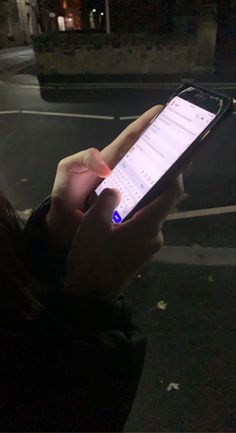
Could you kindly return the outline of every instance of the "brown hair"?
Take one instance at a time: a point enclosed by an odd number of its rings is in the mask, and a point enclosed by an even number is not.
[[[32,316],[40,310],[40,304],[32,295],[29,289],[31,284],[32,278],[28,272],[24,257],[23,238],[23,234],[17,217],[13,208],[2,192],[0,190],[0,326],[1,330],[9,328],[17,324],[22,320],[32,318]]]

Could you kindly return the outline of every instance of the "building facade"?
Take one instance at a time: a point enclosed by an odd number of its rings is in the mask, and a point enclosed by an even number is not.
[[[8,1],[0,0],[0,48],[2,48],[13,45],[19,40],[20,33],[19,20],[18,11],[17,7],[16,0],[10,0]]]
[[[39,11],[38,4],[37,0],[31,0],[27,1],[23,0],[16,0],[17,7],[19,18],[20,38],[23,44],[27,44],[31,42],[32,36],[38,35],[40,33],[39,16]]]
[[[59,5],[60,13],[58,23],[59,30],[85,30],[89,28],[89,12],[87,9],[85,0],[59,0]]]
[[[28,44],[31,43],[32,36],[40,34],[39,17],[39,13],[38,4],[37,0],[7,0],[9,1],[0,0],[0,48],[11,47],[11,46]]]

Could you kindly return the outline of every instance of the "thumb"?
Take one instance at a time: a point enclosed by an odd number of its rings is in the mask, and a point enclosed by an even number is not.
[[[87,219],[92,220],[100,225],[101,223],[109,226],[112,222],[112,216],[115,209],[118,205],[121,199],[121,195],[119,191],[115,189],[104,189],[97,199],[93,207],[89,211],[87,215]]]

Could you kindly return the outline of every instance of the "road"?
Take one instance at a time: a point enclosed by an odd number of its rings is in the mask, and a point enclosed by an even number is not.
[[[2,72],[8,70],[13,67],[15,68],[23,63],[27,64],[34,63],[34,56],[33,49],[30,47],[21,47],[17,48],[4,50],[0,50],[0,72]]]
[[[135,318],[149,336],[149,341],[146,364],[138,395],[126,431],[233,431],[233,404],[235,393],[233,386],[233,342],[232,331],[235,327],[235,295],[236,277],[231,261],[220,264],[216,259],[216,253],[235,258],[235,211],[223,213],[223,208],[236,204],[236,173],[235,169],[236,153],[236,117],[232,114],[204,144],[185,174],[185,188],[188,198],[176,210],[184,213],[201,209],[206,216],[174,219],[167,222],[165,228],[166,245],[177,254],[179,261],[172,257],[171,262],[153,261],[132,282],[127,292],[127,297],[131,302]],[[14,70],[14,57],[17,65],[25,55],[28,61],[32,61],[30,48],[0,55],[0,68],[7,67],[8,75],[3,74],[0,83],[0,178],[1,186],[18,210],[32,209],[50,193],[57,164],[61,158],[89,147],[101,149],[110,142],[128,125],[132,118],[137,116],[153,105],[165,102],[175,88],[175,84],[155,84],[151,87],[111,86],[107,88],[99,84],[70,90],[40,89],[32,67],[23,69],[14,75],[10,73],[9,65]],[[211,86],[236,98],[236,84],[214,83],[211,78]],[[191,265],[186,258],[177,265],[186,254],[185,247],[191,248],[191,254],[196,256]],[[179,383],[179,390],[166,391],[170,382]],[[166,301],[167,307],[164,311],[156,306],[159,300]],[[208,208],[217,208],[219,213],[208,217]],[[181,251],[171,248],[174,246],[182,247],[185,253],[181,256]]]

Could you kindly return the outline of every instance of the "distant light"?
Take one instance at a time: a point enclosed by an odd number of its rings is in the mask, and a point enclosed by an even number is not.
[[[65,20],[63,16],[58,16],[57,21],[58,19],[58,23],[59,31],[65,31]]]
[[[92,12],[96,12],[96,9],[93,9]]]
[[[99,14],[102,16],[104,16],[104,13],[102,12]]]

